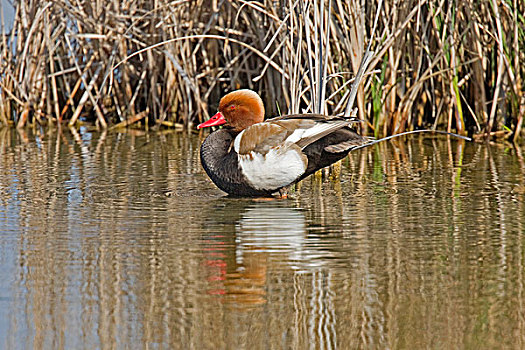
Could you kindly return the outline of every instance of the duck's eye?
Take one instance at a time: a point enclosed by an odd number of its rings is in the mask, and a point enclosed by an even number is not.
[[[235,105],[231,105],[230,108],[232,110],[234,110],[236,108]]]

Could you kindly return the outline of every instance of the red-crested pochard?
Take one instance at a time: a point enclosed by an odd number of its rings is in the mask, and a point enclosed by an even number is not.
[[[267,196],[280,190],[343,158],[354,148],[370,142],[370,139],[359,135],[349,128],[353,121],[341,118],[314,114],[302,114],[282,116],[264,121],[264,105],[258,94],[248,89],[233,91],[220,99],[219,112],[196,128],[224,125],[222,129],[212,132],[204,141],[200,150],[201,161],[204,169],[213,182],[222,190],[233,196]]]

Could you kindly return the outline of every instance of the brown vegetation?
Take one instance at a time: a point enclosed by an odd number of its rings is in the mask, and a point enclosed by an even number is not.
[[[0,39],[0,123],[7,125],[45,125],[66,122],[72,127],[80,120],[95,121],[101,129],[113,125],[129,125],[134,121],[151,126],[188,124],[208,118],[223,93],[238,88],[251,88],[262,93],[269,114],[315,111],[337,114],[345,110],[352,78],[358,68],[374,24],[374,18],[380,1],[362,3],[340,0],[324,1],[293,0],[285,1],[211,1],[159,0],[154,2],[141,0],[49,1],[15,1],[16,12],[13,29]],[[360,117],[366,120],[363,132],[380,136],[428,126],[455,129],[458,133],[495,134],[518,140],[525,113],[525,95],[523,85],[525,74],[525,25],[523,1],[480,1],[411,0],[402,2],[388,1],[382,4],[372,46],[375,52],[365,82],[357,94]]]

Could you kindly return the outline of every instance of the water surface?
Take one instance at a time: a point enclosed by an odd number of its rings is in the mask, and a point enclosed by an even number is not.
[[[300,349],[369,348],[525,348],[525,163],[521,149],[507,146],[471,143],[433,136],[418,135],[355,152],[342,163],[339,177],[327,172],[305,180],[290,200],[233,199],[226,197],[207,178],[198,161],[199,136],[182,133],[76,133],[51,131],[41,135],[0,129],[0,348],[76,348]]]

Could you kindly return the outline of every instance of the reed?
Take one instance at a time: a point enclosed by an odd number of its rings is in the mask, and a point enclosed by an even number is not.
[[[364,133],[383,136],[426,127],[486,136],[500,136],[517,141],[522,133],[525,104],[523,81],[525,74],[525,8],[521,1],[428,0],[386,1],[379,7],[379,2],[284,0],[278,1],[160,0],[153,2],[142,0],[48,1],[16,1],[13,27],[0,39],[0,124],[20,127],[68,124],[73,128],[81,122],[93,122],[100,128],[119,126],[161,127],[188,126],[208,118],[225,92],[242,87],[254,89],[262,94],[269,115],[303,112],[344,113],[349,100],[351,83],[370,42],[374,51],[364,84],[357,90],[356,101]],[[377,29],[372,33],[375,17],[379,10]]]

